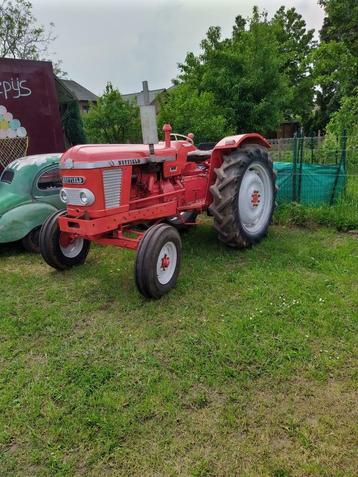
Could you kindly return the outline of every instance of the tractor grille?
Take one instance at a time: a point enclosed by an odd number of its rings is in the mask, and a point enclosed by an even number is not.
[[[81,206],[85,205],[81,202],[80,197],[80,193],[81,189],[75,188],[64,188],[63,190],[66,192],[67,196],[67,203],[70,205]]]
[[[104,190],[105,204],[106,208],[115,208],[119,207],[120,203],[121,195],[122,171],[121,169],[116,169],[114,170],[107,170],[103,171],[103,184]]]

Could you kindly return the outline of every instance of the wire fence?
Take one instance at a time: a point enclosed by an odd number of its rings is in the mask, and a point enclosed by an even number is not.
[[[329,208],[331,213],[342,216],[345,222],[358,225],[358,137],[348,136],[344,133],[341,138],[330,137],[307,137],[297,134],[294,138],[269,140],[271,144],[271,156],[274,162],[274,167],[277,173],[278,197],[278,204],[285,204],[296,203],[311,207],[320,208],[325,211]]]
[[[269,139],[271,146],[270,152],[273,160],[279,162],[301,162],[315,164],[337,164],[342,161],[346,164],[348,170],[358,170],[358,136],[350,136],[344,135],[339,138],[331,136],[304,137],[298,134],[291,138],[273,139]]]
[[[26,156],[27,151],[28,147],[28,137],[22,138],[17,137],[15,138],[10,138],[0,139],[0,171],[6,167],[9,164],[16,159]]]

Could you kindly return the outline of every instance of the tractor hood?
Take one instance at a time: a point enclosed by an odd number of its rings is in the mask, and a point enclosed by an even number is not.
[[[63,154],[61,158],[60,165],[60,169],[88,169],[128,165],[144,164],[153,161],[162,162],[166,160],[175,160],[175,149],[165,147],[164,143],[159,143],[154,146],[151,152],[148,145],[138,144],[100,145],[84,145],[74,146]]]

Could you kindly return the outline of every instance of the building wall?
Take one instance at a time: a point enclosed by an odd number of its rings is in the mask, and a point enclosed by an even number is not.
[[[51,62],[7,59],[0,59],[0,138],[28,137],[28,154],[33,154],[57,152],[62,152],[64,148],[63,135],[60,120],[59,105],[55,86],[55,82]]]

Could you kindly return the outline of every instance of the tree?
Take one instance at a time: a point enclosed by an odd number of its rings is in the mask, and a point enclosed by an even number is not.
[[[61,120],[64,131],[66,136],[68,140],[71,145],[82,144],[86,143],[86,137],[84,132],[83,121],[80,112],[79,105],[77,101],[72,101],[62,106],[66,107],[61,116]]]
[[[314,78],[318,86],[317,95],[317,106],[313,120],[313,128],[324,130],[332,114],[338,111],[344,98],[351,96],[358,86],[358,37],[357,33],[358,15],[358,5],[356,0],[320,0],[320,4],[325,8],[326,15],[323,26],[320,32],[321,43],[313,55],[313,61],[314,67],[313,72]]]
[[[104,94],[98,99],[97,103],[92,104],[87,114],[83,116],[85,132],[88,140],[93,143],[113,143],[140,142],[141,136],[139,109],[135,104],[124,101],[118,89],[114,88],[111,83],[107,83]]]
[[[344,43],[333,40],[328,42],[322,42],[313,55],[315,80],[319,86],[317,93],[317,107],[314,117],[315,125],[315,129],[324,129],[332,114],[339,109],[343,97],[349,96],[358,84],[357,80],[358,70],[358,62],[349,51]]]
[[[319,0],[320,5],[324,7],[326,14],[321,32],[321,40],[325,42],[334,41],[343,42],[348,48],[352,55],[358,56],[358,37],[357,33],[358,17],[358,4],[356,0]]]
[[[358,88],[353,92],[352,96],[345,96],[342,100],[341,104],[340,109],[331,115],[330,120],[327,126],[327,132],[331,133],[338,137],[344,133],[344,132],[349,135],[354,136],[355,142],[356,145],[356,139],[358,132]]]
[[[221,32],[219,27],[210,27],[206,37],[201,43],[201,52],[197,57],[192,53],[188,54],[184,63],[179,65],[179,74],[177,82],[187,84],[200,93],[207,92],[211,93],[216,106],[227,121],[227,125],[236,132],[257,131],[264,133],[274,130],[283,118],[285,110],[290,101],[290,94],[286,77],[282,72],[284,59],[280,53],[278,44],[273,27],[267,20],[266,15],[261,15],[255,8],[252,17],[248,20],[246,29],[244,20],[239,15],[236,19],[231,38],[221,40]]]
[[[32,3],[26,0],[3,0],[0,4],[0,58],[5,57],[19,59],[24,59],[41,60],[46,59],[49,54],[49,47],[56,38],[53,33],[54,24],[50,23],[48,31],[44,26],[39,24],[32,13]],[[65,77],[66,75],[61,68],[62,61],[57,61],[53,64],[55,73]]]
[[[228,125],[226,119],[222,114],[220,108],[215,104],[213,94],[205,91],[201,93],[197,90],[186,84],[180,84],[169,91],[167,96],[161,104],[161,109],[158,118],[158,127],[160,132],[164,123],[170,123],[174,132],[186,134],[190,132],[194,134],[196,142],[216,141],[233,132]]]
[[[348,164],[354,165],[354,167],[358,166],[358,156],[356,152],[357,148],[358,126],[358,88],[349,96],[343,96],[339,109],[331,115],[326,128],[326,134],[323,149],[329,149],[334,150],[337,148],[337,144],[342,144],[342,136],[345,136],[347,156],[346,160]]]
[[[301,15],[293,8],[287,9],[282,5],[275,14],[272,21],[273,24],[276,29],[276,36],[279,46],[279,51],[283,55],[284,61],[281,72],[287,76],[290,89],[292,93],[292,99],[286,114],[287,118],[297,118],[304,122],[312,111],[314,92],[314,83],[311,74],[311,69],[310,56],[315,46],[314,37],[314,30],[307,30],[305,21]]]

